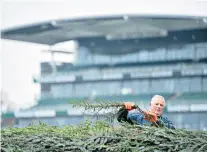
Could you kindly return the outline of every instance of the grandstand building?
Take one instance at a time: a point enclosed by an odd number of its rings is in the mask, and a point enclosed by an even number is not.
[[[130,101],[134,102],[143,108],[147,108],[150,100],[153,95],[158,94],[163,95],[167,102],[165,113],[177,128],[198,129],[207,129],[207,123],[206,117],[207,111],[207,25],[206,18],[200,17],[166,17],[138,16],[125,16],[85,18],[74,20],[61,20],[4,30],[2,32],[2,38],[44,44],[51,45],[70,40],[75,40],[79,45],[74,63],[63,63],[55,66],[49,62],[45,62],[41,63],[41,76],[37,79],[41,86],[41,97],[37,105],[27,110],[14,113],[3,113],[4,119],[16,118],[20,127],[28,125],[32,121],[40,121],[53,125],[60,124],[58,125],[74,124],[82,122],[84,118],[80,109],[73,109],[68,102],[76,100],[77,102],[83,100],[124,101]],[[92,119],[100,119],[101,117]]]

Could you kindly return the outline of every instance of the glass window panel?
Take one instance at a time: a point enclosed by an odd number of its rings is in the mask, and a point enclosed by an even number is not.
[[[202,89],[201,78],[191,78],[190,85],[190,91],[193,92],[200,92]]]
[[[190,79],[188,78],[181,78],[180,81],[180,91],[183,92],[189,92],[190,88]]]

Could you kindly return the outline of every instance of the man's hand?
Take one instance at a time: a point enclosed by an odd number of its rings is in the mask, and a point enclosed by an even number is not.
[[[130,102],[124,102],[124,108],[128,110],[132,110],[135,105],[134,103]]]
[[[153,113],[148,111],[145,111],[144,114],[144,119],[149,121],[155,123],[158,121],[158,117]]]

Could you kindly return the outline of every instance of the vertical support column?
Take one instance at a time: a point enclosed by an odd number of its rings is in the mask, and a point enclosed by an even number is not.
[[[56,63],[54,57],[54,52],[51,51],[51,61],[52,59],[51,63],[52,67],[52,71],[53,75],[55,75],[57,70],[56,69]]]
[[[169,60],[167,59],[169,48],[168,50],[168,46],[166,46],[165,49],[165,60]]]
[[[198,61],[199,59],[197,56],[197,44],[194,44],[194,60]]]
[[[53,52],[53,49],[51,45],[50,48],[45,52],[49,52],[51,55],[51,59],[50,63],[52,67],[52,74],[55,75],[56,73],[56,63],[54,57],[55,52]]]

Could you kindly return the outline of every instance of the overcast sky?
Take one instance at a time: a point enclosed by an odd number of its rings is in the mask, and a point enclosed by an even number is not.
[[[80,17],[84,16],[126,14],[154,14],[179,15],[202,16],[207,16],[207,1],[203,0],[177,0],[179,1],[165,0],[160,1],[158,0],[139,0],[126,0],[128,1],[120,0],[72,0],[15,0],[1,0],[1,29],[9,28],[26,24],[29,24],[55,19]],[[32,83],[32,76],[39,74],[39,63],[41,58],[40,51],[49,47],[41,45],[37,45],[30,43],[1,40],[1,80],[0,85],[9,95],[9,99],[17,103],[21,103],[22,104],[32,102],[34,101],[34,95],[38,93],[38,87]]]

